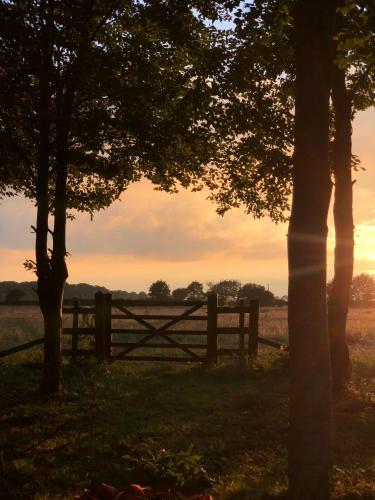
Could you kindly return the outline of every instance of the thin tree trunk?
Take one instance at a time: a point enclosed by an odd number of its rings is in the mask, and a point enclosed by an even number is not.
[[[346,87],[345,71],[335,66],[334,73],[332,95],[335,117],[335,132],[333,156],[333,166],[335,183],[334,196],[334,220],[336,241],[334,259],[334,275],[328,301],[328,317],[331,357],[332,380],[334,389],[339,391],[351,377],[351,366],[349,352],[346,340],[346,325],[349,306],[351,285],[353,273],[354,255],[353,204],[351,159],[352,153],[352,110],[351,99]]]
[[[299,0],[295,12],[296,34],[295,40],[296,60],[296,104],[295,145],[293,179],[293,198],[288,240],[289,278],[288,313],[290,344],[290,429],[289,452],[289,495],[292,500],[324,500],[330,498],[331,452],[331,389],[329,344],[327,322],[326,283],[326,259],[327,219],[332,186],[329,170],[329,102],[333,64],[332,40],[335,16],[336,2],[325,0]]]
[[[58,291],[54,286],[51,261],[48,251],[48,244],[50,203],[49,196],[50,168],[50,138],[51,120],[50,116],[51,106],[51,66],[52,62],[51,49],[51,33],[53,18],[53,12],[47,2],[41,2],[41,17],[44,21],[41,34],[40,103],[39,109],[40,129],[39,127],[40,138],[37,183],[37,213],[36,236],[36,270],[38,281],[38,291],[39,301],[44,321],[45,338],[44,351],[44,369],[41,384],[41,391],[46,394],[50,394],[60,391],[60,373],[61,369],[60,348],[60,338],[57,334],[61,327],[61,319],[57,313],[56,306],[58,299]]]
[[[44,370],[41,387],[44,393],[52,394],[59,391],[61,379],[61,354],[62,308],[64,289],[68,273],[66,262],[66,226],[69,138],[75,96],[83,68],[84,57],[90,42],[88,23],[92,15],[93,2],[83,5],[82,30],[82,41],[74,61],[64,77],[54,81],[55,96],[56,144],[54,168],[55,172],[54,201],[49,203],[48,191],[49,177],[50,118],[49,113],[52,79],[51,33],[53,24],[53,2],[41,2],[41,18],[46,17],[48,21],[43,25],[42,35],[41,108],[40,106],[42,146],[41,151],[40,174],[43,181],[41,202],[38,206],[38,219],[43,230],[37,231],[37,265],[39,298],[45,324],[45,349]],[[54,212],[54,223],[52,235],[53,246],[51,256],[48,255],[48,215],[52,205]]]

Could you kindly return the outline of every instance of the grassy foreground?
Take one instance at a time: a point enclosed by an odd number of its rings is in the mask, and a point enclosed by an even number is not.
[[[117,363],[101,367],[90,361],[75,366],[66,361],[64,368],[64,393],[57,398],[45,400],[37,392],[41,366],[36,354],[33,359],[25,355],[2,360],[0,367],[1,434],[0,439],[0,499],[23,499],[70,498],[92,483],[104,481],[121,487],[131,482],[178,484],[181,491],[190,492],[209,490],[215,499],[255,499],[284,497],[286,486],[286,445],[288,425],[287,408],[287,355],[276,353],[265,348],[261,350],[257,363],[242,371],[232,361],[212,369],[189,365]],[[375,360],[370,356],[354,359],[354,380],[347,394],[336,401],[335,480],[335,496],[339,498],[375,498]]]

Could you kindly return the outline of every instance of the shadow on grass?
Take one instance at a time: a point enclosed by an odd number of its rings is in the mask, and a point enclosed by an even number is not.
[[[7,498],[56,498],[59,494],[70,498],[73,492],[81,491],[91,483],[104,481],[120,487],[131,482],[163,481],[166,473],[162,466],[150,473],[152,458],[166,448],[170,456],[191,447],[214,482],[211,490],[215,500],[285,499],[286,480],[287,396],[287,356],[262,348],[258,360],[246,369],[239,369],[234,360],[210,369],[195,365],[149,364],[118,362],[108,365],[86,361],[75,365],[66,361],[64,367],[64,390],[61,396],[50,399],[43,398],[37,391],[41,368],[40,364],[21,361],[0,365],[3,433],[0,437],[1,458],[0,465],[0,490]],[[335,499],[374,498],[373,459],[375,452],[375,418],[368,379],[361,372],[348,392],[336,402]],[[137,459],[137,468],[129,457]]]
[[[52,497],[59,494],[69,494],[97,481],[106,481],[120,486],[132,481],[148,482],[143,470],[133,470],[126,461],[126,456],[141,456],[163,449],[175,452],[188,449],[191,445],[210,475],[215,479],[214,490],[221,499],[221,490],[228,490],[227,498],[232,498],[244,481],[258,488],[258,476],[261,471],[273,478],[282,477],[283,464],[279,456],[284,445],[286,426],[286,385],[285,366],[281,357],[264,355],[261,362],[254,363],[247,370],[240,370],[233,362],[210,369],[199,366],[185,366],[114,363],[108,366],[85,362],[75,366],[68,362],[64,368],[64,393],[55,399],[45,399],[36,392],[41,365],[16,363],[0,366],[2,385],[0,392],[5,403],[2,410],[3,433],[1,439],[2,460],[1,471],[1,491],[6,492],[8,498],[34,498],[36,494]]]

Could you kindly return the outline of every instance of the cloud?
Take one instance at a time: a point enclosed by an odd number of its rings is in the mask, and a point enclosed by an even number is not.
[[[177,196],[155,191],[147,181],[132,186],[120,202],[116,203],[106,211],[96,214],[92,223],[87,215],[77,214],[77,219],[68,223],[68,249],[71,255],[68,260],[70,283],[83,281],[102,284],[112,288],[121,288],[138,290],[147,288],[151,281],[161,278],[168,280],[172,287],[183,286],[195,279],[205,282],[228,278],[234,278],[243,281],[257,281],[265,284],[276,280],[283,288],[279,293],[284,293],[286,274],[286,261],[285,226],[276,226],[269,221],[255,221],[238,209],[228,213],[224,218],[217,215],[214,206],[206,200],[206,194],[183,191]],[[35,211],[24,199],[5,201],[6,207],[0,213],[11,219],[0,255],[8,270],[1,279],[32,279],[31,275],[23,270],[22,264],[26,258],[33,257],[34,235],[30,234],[29,227],[35,216]],[[11,216],[12,212],[18,214],[14,220]]]
[[[172,287],[182,286],[195,279],[205,282],[228,278],[270,284],[272,290],[281,295],[287,291],[287,260],[286,243],[287,225],[275,225],[266,219],[255,221],[239,209],[232,210],[222,218],[215,213],[215,207],[206,199],[207,193],[193,193],[183,190],[177,196],[155,191],[147,181],[132,185],[122,197],[122,201],[114,203],[110,208],[95,215],[92,223],[88,215],[78,214],[76,221],[68,222],[67,245],[71,256],[68,261],[71,282],[83,281],[101,284],[113,289],[118,288],[139,290],[147,288],[151,281],[161,278],[168,280]],[[358,182],[354,185],[354,208],[356,227],[356,273],[375,269],[375,203],[374,199],[375,173],[372,168],[375,154],[375,142],[373,138],[373,125],[375,121],[375,110],[358,114],[354,126],[354,150],[361,158],[366,171],[355,173]],[[26,258],[33,258],[35,241],[30,226],[35,223],[35,208],[29,201],[18,198],[4,200],[0,205],[0,245],[1,279],[32,280],[32,275],[23,270],[22,264]],[[334,238],[332,214],[331,209],[328,247],[329,251],[329,277],[332,273]]]
[[[285,234],[286,230],[275,226],[269,221],[256,222],[242,211],[237,209],[223,217],[216,215],[214,206],[206,200],[207,193],[194,193],[183,191],[177,195],[171,195],[153,190],[149,182],[145,181],[131,187],[128,192],[124,194],[122,202],[117,202],[108,210],[95,216],[91,224],[85,216],[78,215],[78,219],[70,224],[68,236],[69,246],[73,254],[98,254],[124,255],[141,259],[148,259],[173,262],[174,261],[199,260],[220,256],[224,258],[250,258],[266,260],[278,257],[284,245],[280,240],[279,231]],[[264,223],[268,231],[264,232]]]

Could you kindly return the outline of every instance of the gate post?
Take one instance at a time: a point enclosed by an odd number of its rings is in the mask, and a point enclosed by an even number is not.
[[[101,292],[97,292],[95,295],[95,354],[98,361],[104,361],[106,356],[105,345],[105,335],[106,331],[105,324],[105,311],[104,294]]]
[[[250,310],[249,327],[248,350],[249,357],[256,357],[258,350],[259,323],[259,300],[250,300]]]
[[[239,361],[240,367],[244,367],[246,365],[245,344],[245,299],[241,298],[240,300],[239,298],[239,326],[240,330],[239,335]]]
[[[213,292],[209,292],[207,295],[207,360],[208,364],[212,366],[217,364],[218,348],[217,326],[218,320],[218,298],[217,293]]]
[[[79,323],[79,302],[78,300],[74,300],[73,305],[73,327],[71,343],[71,353],[72,359],[74,362],[77,360],[78,342],[78,337],[79,331],[78,333]]]
[[[112,293],[106,293],[104,297],[105,321],[105,337],[104,341],[105,345],[105,359],[109,361],[111,360],[112,334],[111,336],[112,323],[111,319],[112,307]]]

